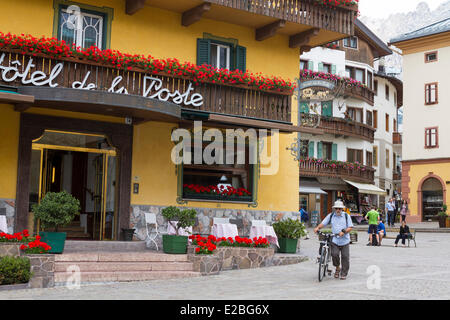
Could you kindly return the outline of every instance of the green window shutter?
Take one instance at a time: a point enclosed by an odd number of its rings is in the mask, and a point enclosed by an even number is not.
[[[319,63],[318,66],[318,72],[323,72],[323,63]]]
[[[313,71],[314,71],[314,62],[312,61],[308,61],[308,70]]]
[[[234,69],[237,69],[243,72],[246,72],[246,48],[241,46],[237,46],[236,49],[236,64]],[[234,59],[231,59],[231,61],[234,61]]]
[[[300,112],[303,113],[309,113],[309,103],[307,102],[300,102]]]
[[[210,43],[211,45],[211,40],[207,39],[197,39],[197,65],[201,65],[206,64],[211,65],[210,56],[211,48]]]
[[[337,158],[337,152],[338,146],[337,144],[333,144],[332,147],[332,160],[335,160],[336,162]]]
[[[318,159],[322,159],[323,157],[323,144],[322,142],[318,142],[317,145],[317,157]]]
[[[332,65],[331,68],[331,72],[332,74],[336,74],[337,70],[336,69],[336,65]]]
[[[310,141],[309,144],[309,158],[314,158],[314,153],[315,155],[314,149],[315,143],[312,141]]]
[[[322,102],[322,116],[328,117],[332,117],[333,115],[333,101],[325,101],[327,102]]]

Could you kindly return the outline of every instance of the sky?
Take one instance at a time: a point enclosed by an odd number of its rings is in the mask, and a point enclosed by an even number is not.
[[[421,2],[426,2],[429,6],[431,10],[435,9],[442,3],[443,3],[449,0],[359,0],[359,9],[362,16],[366,16],[376,18],[387,18],[390,14],[399,13],[405,13],[416,10],[417,5]]]

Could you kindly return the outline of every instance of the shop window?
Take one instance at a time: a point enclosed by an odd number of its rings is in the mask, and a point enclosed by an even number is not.
[[[206,64],[218,69],[224,69],[246,71],[246,48],[242,46],[237,45],[237,40],[231,39],[226,39],[206,34],[208,35],[201,39],[197,39],[197,65],[201,65]]]
[[[438,102],[438,83],[431,83],[425,85],[425,104],[428,105],[437,104]]]
[[[429,178],[423,183],[422,188],[423,214],[423,218],[425,222],[429,219],[435,219],[437,215],[442,209],[443,203],[444,205],[443,198],[443,187],[441,183],[438,179],[434,178]]]
[[[234,152],[227,153],[226,148],[219,148],[211,152],[211,156],[217,161],[213,164],[206,163],[203,156],[200,164],[182,164],[182,181],[180,182],[182,187],[182,198],[186,200],[213,201],[251,202],[256,199],[256,183],[257,175],[255,171],[258,167],[251,159],[250,152],[255,152],[254,147],[252,149],[247,142],[245,145],[239,148],[236,143],[234,147]],[[203,155],[208,144],[204,144],[202,150]],[[236,193],[225,192],[227,190],[235,190]],[[215,152],[220,152],[216,156]],[[231,162],[234,164],[226,164]]]
[[[436,127],[432,128],[429,128],[425,129],[425,148],[437,148],[439,147],[438,140],[438,128]]]
[[[54,36],[60,40],[64,40],[67,44],[74,44],[79,47],[86,48],[93,46],[103,49],[110,48],[110,39],[111,23],[113,15],[113,9],[103,7],[97,7],[71,2],[55,0],[55,7]]]

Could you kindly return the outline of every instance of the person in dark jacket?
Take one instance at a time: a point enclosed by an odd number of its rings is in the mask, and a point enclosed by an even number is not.
[[[409,227],[407,226],[405,221],[402,221],[401,227],[400,228],[400,232],[397,236],[396,240],[395,241],[395,247],[397,247],[400,239],[402,240],[402,244],[405,248],[405,242],[408,237],[409,237],[410,233]]]

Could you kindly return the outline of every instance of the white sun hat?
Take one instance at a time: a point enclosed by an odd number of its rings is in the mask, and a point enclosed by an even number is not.
[[[334,208],[338,208],[345,209],[345,206],[343,202],[339,200],[337,201],[336,201],[333,207]]]

